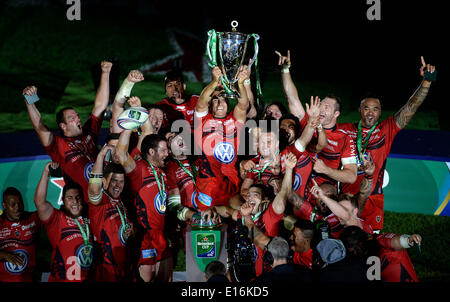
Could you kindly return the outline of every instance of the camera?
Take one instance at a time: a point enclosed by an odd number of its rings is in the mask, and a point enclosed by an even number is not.
[[[243,226],[241,221],[239,220],[235,223],[229,224],[227,249],[231,275],[236,282],[248,282],[256,276],[255,267],[255,263],[257,255],[256,250],[251,239],[249,236],[247,227]]]

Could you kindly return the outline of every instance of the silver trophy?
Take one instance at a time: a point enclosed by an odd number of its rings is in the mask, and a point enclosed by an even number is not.
[[[221,80],[228,98],[239,98],[239,94],[234,85],[238,80],[238,73],[241,66],[243,65],[249,39],[252,37],[254,38],[254,55],[251,62],[247,68],[249,69],[253,63],[257,60],[259,35],[255,34],[245,34],[235,31],[238,24],[237,20],[231,23],[232,28],[232,32],[217,32],[211,29],[208,33],[207,51],[208,63],[211,68],[218,66],[222,71],[223,76]],[[217,48],[219,51],[219,55],[220,61],[216,60],[217,54]]]

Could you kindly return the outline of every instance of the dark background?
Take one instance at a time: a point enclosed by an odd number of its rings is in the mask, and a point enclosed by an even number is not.
[[[279,77],[275,49],[285,54],[289,48],[292,59],[292,74],[295,81],[315,81],[327,84],[351,86],[351,99],[343,101],[351,103],[346,109],[356,109],[360,100],[368,93],[380,97],[383,109],[398,110],[407,100],[420,83],[419,69],[421,55],[439,70],[438,80],[433,86],[427,99],[419,110],[423,112],[436,111],[439,115],[440,130],[450,131],[450,123],[447,118],[446,93],[448,62],[446,55],[448,30],[447,11],[441,1],[395,1],[381,0],[381,21],[369,21],[365,15],[370,6],[366,0],[338,1],[324,0],[312,1],[200,1],[135,0],[82,0],[81,21],[69,21],[74,22],[92,23],[99,16],[110,18],[129,30],[129,35],[133,37],[133,29],[139,27],[175,27],[191,33],[203,39],[206,46],[207,30],[229,31],[231,20],[239,20],[238,31],[245,33],[256,33],[260,35],[259,45],[260,49],[259,59],[262,83],[274,74]],[[39,0],[34,2],[40,5],[57,6],[64,10],[70,7],[65,0]],[[136,45],[130,45],[130,52],[140,44],[136,38]],[[23,2],[9,0],[16,3]]]
[[[260,50],[259,60],[263,84],[265,78],[277,69],[274,49],[284,53],[290,48],[292,59],[292,72],[297,80],[323,81],[351,85],[352,91],[352,102],[358,102],[367,92],[380,97],[384,109],[397,110],[402,106],[420,83],[419,71],[421,54],[425,57],[426,62],[437,66],[439,73],[438,80],[430,91],[429,97],[433,102],[425,101],[420,110],[435,110],[439,112],[439,122],[442,130],[450,131],[450,124],[447,117],[445,93],[448,76],[448,65],[445,42],[449,26],[446,16],[447,12],[441,1],[393,1],[381,0],[381,21],[368,21],[366,13],[370,6],[365,0],[341,1],[215,1],[186,1],[182,2],[160,1],[115,1],[90,1],[83,4],[83,14],[94,14],[100,11],[107,13],[120,10],[120,16],[117,21],[132,28],[134,17],[193,32],[206,41],[208,30],[229,31],[231,20],[239,20],[238,31],[245,33],[258,33],[261,37],[259,42]]]

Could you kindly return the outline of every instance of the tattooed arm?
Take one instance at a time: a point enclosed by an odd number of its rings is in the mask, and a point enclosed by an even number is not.
[[[358,216],[361,216],[368,198],[370,195],[372,190],[373,184],[373,174],[375,170],[375,163],[374,165],[370,152],[367,159],[366,160],[363,156],[359,157],[363,159],[363,164],[362,169],[365,173],[365,175],[360,185],[360,190],[358,196]]]
[[[303,198],[299,197],[301,196],[296,193],[297,192],[293,192],[289,195],[288,200],[288,201],[291,205],[292,204],[294,212],[300,210],[304,202]]]
[[[397,126],[402,129],[407,125],[414,115],[419,107],[425,99],[428,93],[429,89],[431,85],[431,81],[425,77],[425,71],[432,75],[435,71],[435,66],[429,65],[431,64],[426,64],[423,57],[421,57],[422,65],[420,69],[420,75],[424,78],[418,88],[410,98],[408,101],[394,116]]]

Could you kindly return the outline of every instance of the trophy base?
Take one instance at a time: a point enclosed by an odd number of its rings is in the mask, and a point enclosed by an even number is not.
[[[232,91],[231,93],[223,93],[223,97],[224,96],[229,99],[236,99],[236,100],[240,98],[240,94],[236,91]]]

